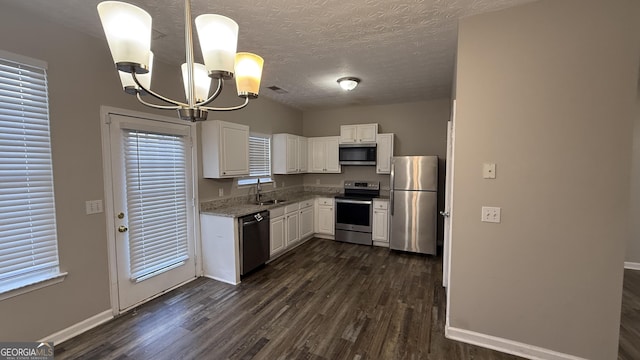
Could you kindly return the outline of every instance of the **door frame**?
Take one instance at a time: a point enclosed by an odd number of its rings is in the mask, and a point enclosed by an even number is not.
[[[451,132],[449,133],[451,144],[451,151],[450,158],[447,159],[449,173],[447,174],[446,185],[447,189],[446,192],[445,209],[444,211],[449,213],[448,217],[445,221],[445,227],[448,223],[448,239],[445,237],[443,260],[443,285],[446,286],[446,303],[445,326],[445,337],[450,325],[450,316],[451,274],[451,254],[453,234],[453,201],[455,168],[454,164],[455,152],[455,123],[457,112],[457,99],[452,99],[452,110],[450,124],[449,124]]]
[[[200,237],[199,199],[198,195],[199,164],[197,130],[196,124],[173,118],[102,105],[100,109],[100,117],[102,152],[104,195],[104,211],[106,222],[110,299],[113,316],[117,316],[121,313],[118,294],[118,280],[116,246],[116,228],[113,214],[115,214],[114,201],[112,162],[111,154],[110,115],[118,115],[143,119],[154,121],[186,125],[190,126],[191,139],[192,143],[193,199],[194,242],[195,268],[196,278],[203,275],[201,242]],[[149,298],[145,302],[150,300],[195,279],[193,278],[166,290]]]
[[[452,216],[452,212],[454,173],[455,133],[456,101],[453,98],[451,116],[447,124],[447,153],[445,177],[445,190],[444,223],[443,260],[443,287],[449,287],[451,258],[451,244]]]

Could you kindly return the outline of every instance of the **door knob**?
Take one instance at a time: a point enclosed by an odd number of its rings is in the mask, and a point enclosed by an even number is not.
[[[118,231],[121,233],[127,232],[128,230],[129,229],[125,226],[121,225],[120,227],[119,225]]]
[[[124,214],[125,213],[121,212],[117,214],[117,218],[119,219],[123,219],[124,218]]]
[[[438,212],[444,217],[449,217],[450,215],[450,213],[448,212],[442,211]]]

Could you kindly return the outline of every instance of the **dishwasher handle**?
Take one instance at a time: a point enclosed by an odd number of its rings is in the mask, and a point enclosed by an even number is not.
[[[265,220],[269,221],[269,213],[268,211],[264,211],[262,212],[261,212],[245,216],[240,219],[242,227],[243,226],[248,226]]]
[[[248,226],[254,224],[259,222],[257,220],[245,221],[243,219],[242,226]]]

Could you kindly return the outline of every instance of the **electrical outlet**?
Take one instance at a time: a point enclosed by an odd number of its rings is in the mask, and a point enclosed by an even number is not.
[[[285,183],[283,180],[282,183],[281,187],[285,187]]]
[[[500,223],[501,219],[501,208],[499,207],[482,207],[481,221],[483,222]]]
[[[224,195],[224,190],[223,188],[219,188],[219,197],[225,196]]]
[[[316,179],[316,184],[319,185],[320,183],[320,179]]]
[[[494,163],[484,163],[483,166],[483,178],[486,179],[495,179],[496,177],[496,164]]]
[[[101,213],[103,212],[103,204],[102,200],[91,200],[89,201],[85,201],[85,207],[86,213],[87,215]]]

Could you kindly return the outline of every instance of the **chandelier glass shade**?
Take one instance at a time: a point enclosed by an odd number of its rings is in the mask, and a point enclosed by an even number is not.
[[[190,0],[185,0],[185,53],[186,61],[181,67],[186,97],[186,101],[178,101],[167,98],[151,90],[151,73],[153,61],[153,54],[150,48],[152,29],[152,18],[147,12],[133,5],[117,1],[102,1],[97,7],[114,63],[119,73],[123,89],[126,93],[135,95],[142,104],[158,109],[177,110],[181,119],[192,121],[206,120],[208,111],[229,111],[243,109],[250,100],[258,97],[264,61],[260,56],[246,52],[237,53],[238,25],[235,21],[222,15],[206,14],[198,16],[195,20],[204,64],[195,63],[193,51],[193,30]],[[245,99],[244,103],[238,106],[219,108],[207,106],[221,94],[225,80],[235,79],[238,96]],[[150,103],[143,99],[142,95],[150,95],[154,98],[163,102],[163,104]],[[214,92],[210,93],[212,79],[217,83]]]

